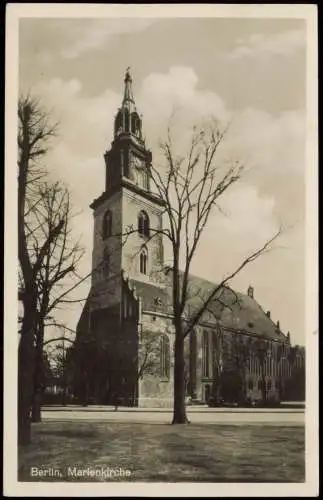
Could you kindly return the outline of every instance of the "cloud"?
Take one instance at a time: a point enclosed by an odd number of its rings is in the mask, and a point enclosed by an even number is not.
[[[171,124],[172,133],[176,139],[177,145],[182,142],[183,146],[187,144],[187,135],[191,130],[193,126],[207,118],[212,116],[223,122],[227,122],[231,116],[222,98],[213,91],[198,88],[198,76],[192,68],[181,66],[172,66],[167,73],[152,73],[143,80],[142,87],[138,95],[138,105],[143,114],[146,126],[147,138],[153,145],[157,145],[159,138],[165,136],[169,124]]]
[[[143,18],[108,18],[110,19],[92,20],[88,20],[79,25],[76,31],[77,36],[70,46],[63,49],[61,53],[64,58],[69,59],[74,59],[89,51],[102,48],[106,46],[112,36],[141,30],[146,28],[158,20]]]
[[[88,197],[99,194],[104,188],[104,165],[103,154],[110,146],[113,134],[113,120],[123,96],[107,89],[101,94],[89,97],[84,94],[82,84],[78,79],[63,80],[59,78],[55,78],[48,82],[41,82],[33,89],[43,100],[45,105],[55,113],[55,118],[60,120],[59,136],[51,157],[51,169],[68,180],[80,203],[83,196],[89,201]],[[303,207],[301,203],[293,208],[292,198],[295,193],[289,191],[288,186],[297,186],[304,182],[305,130],[305,117],[303,112],[299,110],[284,112],[277,116],[252,108],[246,108],[233,116],[226,140],[223,144],[223,155],[233,159],[245,160],[248,168],[245,177],[245,181],[261,191],[262,196],[276,199],[275,208],[278,212],[282,210],[289,220]],[[139,112],[143,113],[143,130],[147,137],[147,144],[153,151],[155,163],[159,164],[158,140],[164,136],[174,105],[180,110],[176,117],[175,142],[177,149],[186,145],[190,126],[211,115],[225,122],[233,115],[227,108],[225,102],[212,90],[198,88],[198,76],[192,68],[181,66],[172,66],[166,74],[152,73],[144,79],[141,86],[134,89]]]
[[[82,83],[77,79],[72,79],[64,81],[59,78],[55,78],[48,82],[41,82],[33,88],[33,92],[41,98],[47,108],[52,110],[55,119],[59,120],[59,141],[68,146],[76,155],[85,156],[96,154],[108,145],[106,140],[111,137],[113,126],[113,118],[121,101],[121,93],[120,95],[108,89],[100,95],[89,97],[85,96],[82,92]]]
[[[257,243],[264,241],[273,234],[277,226],[274,214],[275,201],[273,197],[261,197],[256,187],[242,182],[230,189],[220,205],[226,215],[218,218],[218,222],[219,228],[224,230],[232,237],[239,239],[243,236],[247,240],[253,240],[258,239]]]
[[[146,109],[146,113],[151,114],[152,110],[162,119],[170,115],[174,106],[180,107],[187,112],[186,118],[191,114],[195,118],[208,115],[213,115],[223,120],[228,118],[228,113],[224,101],[214,92],[197,88],[198,81],[198,77],[193,69],[189,67],[179,66],[172,66],[167,73],[153,73],[147,76],[143,82],[140,98]],[[150,105],[154,103],[153,109]]]
[[[293,30],[267,35],[255,33],[243,38],[238,39],[235,47],[229,54],[229,58],[234,59],[249,57],[253,57],[261,55],[271,55],[290,56],[292,55],[304,47],[306,42],[306,35],[305,30],[300,29],[296,30]]]
[[[246,256],[257,249],[262,247],[264,243],[274,235],[278,228],[278,223],[275,211],[276,202],[274,196],[262,196],[256,186],[240,181],[229,188],[226,194],[220,201],[221,214],[215,207],[210,215],[208,223],[202,235],[198,252],[194,261],[194,273],[198,274],[207,278],[212,275],[221,277],[236,268]],[[212,258],[200,258],[203,254],[207,255],[212,248]]]
[[[280,216],[290,222],[300,218],[303,207],[303,193],[298,187],[304,180],[305,117],[301,110],[285,112],[275,116],[258,109],[246,108],[234,116],[226,141],[225,154],[247,160],[251,168],[242,182],[233,187],[221,201],[221,206],[228,216],[224,216],[215,211],[203,236],[192,271],[196,274],[215,280],[226,274],[250,252],[263,244],[265,240],[273,234]],[[89,205],[93,199],[101,194],[105,187],[105,168],[103,154],[109,148],[113,133],[113,120],[122,98],[122,81],[119,94],[107,88],[103,93],[93,96],[86,96],[81,81],[76,78],[67,80],[56,78],[39,83],[33,90],[40,96],[46,107],[52,108],[56,118],[60,119],[59,136],[47,160],[51,175],[68,183],[75,212],[82,212],[74,221],[75,234],[79,234],[88,253],[82,269],[84,275],[90,270],[91,255],[93,240],[93,217]],[[200,89],[198,76],[192,68],[181,66],[174,66],[164,73],[152,73],[134,88],[138,111],[143,113],[143,130],[147,137],[147,146],[152,149],[155,165],[159,158],[157,144],[159,138],[163,137],[174,105],[180,107],[178,131],[184,134],[185,128],[205,117],[211,115],[225,121],[233,116],[223,99],[212,89]],[[270,277],[265,279],[268,290],[272,290],[281,273],[288,269],[293,273],[293,266],[301,266],[302,261],[301,252],[302,238],[297,239],[286,236],[286,243],[291,249],[287,256],[283,253],[265,258],[269,261],[273,259]],[[248,276],[254,276],[254,283],[264,282],[263,261],[256,265],[237,281],[239,287],[246,288]],[[71,323],[76,322],[79,316],[79,308],[73,317],[71,312]],[[263,297],[270,302],[270,294],[264,286]]]
[[[305,130],[305,114],[302,110],[286,111],[277,116],[274,116],[266,112],[252,108],[247,108],[233,116],[232,123],[229,130],[227,143],[229,149],[238,151],[243,156],[248,156],[249,161],[253,166],[266,168],[272,171],[285,170],[300,171],[304,171],[304,157],[306,133]]]

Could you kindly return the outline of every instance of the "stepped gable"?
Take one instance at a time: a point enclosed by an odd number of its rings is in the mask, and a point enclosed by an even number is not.
[[[166,289],[161,287],[156,284],[143,282],[135,279],[128,280],[131,284],[131,286],[135,288],[136,295],[141,298],[143,310],[148,311],[164,313],[171,313],[171,297]]]

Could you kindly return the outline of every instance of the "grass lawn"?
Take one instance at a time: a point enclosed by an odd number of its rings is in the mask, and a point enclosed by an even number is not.
[[[112,481],[201,482],[301,482],[305,480],[304,447],[305,438],[303,427],[281,426],[242,425],[232,426],[190,424],[185,426],[175,426],[162,424],[107,423],[89,422],[47,422],[32,425],[32,444],[19,451],[19,473],[18,477],[20,481]],[[87,467],[96,468],[119,468],[131,470],[131,476],[111,479],[100,476],[94,477],[77,477],[68,474],[68,467],[76,467],[81,470]],[[31,467],[48,468],[56,468],[60,470],[61,477],[31,477]]]

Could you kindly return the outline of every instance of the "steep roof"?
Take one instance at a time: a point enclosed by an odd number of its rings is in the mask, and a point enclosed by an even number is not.
[[[254,298],[240,292],[237,292],[230,287],[226,286],[219,289],[214,298],[210,302],[206,314],[209,320],[216,319],[225,327],[243,331],[264,336],[273,340],[286,340],[285,336],[279,329],[275,323],[270,319],[262,308]],[[201,308],[204,302],[219,285],[198,277],[189,275],[188,294],[189,317]]]
[[[218,321],[224,326],[228,328],[243,331],[252,334],[257,334],[273,340],[286,341],[286,337],[269,317],[255,299],[245,294],[235,291],[229,287],[222,287],[217,293],[215,298],[209,304],[207,310],[203,316],[203,321],[212,322]],[[165,274],[165,280],[163,284],[159,286],[155,284],[143,282],[136,280],[130,280],[136,289],[136,294],[141,297],[144,310],[168,313],[172,314],[172,287],[171,272]],[[192,317],[201,308],[205,301],[218,285],[205,279],[189,275],[187,309],[185,313],[187,317]]]

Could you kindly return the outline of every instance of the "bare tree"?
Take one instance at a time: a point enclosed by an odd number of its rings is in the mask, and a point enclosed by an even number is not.
[[[30,210],[30,206],[27,200],[33,200],[31,205],[36,206],[41,200],[35,193],[46,172],[41,166],[41,161],[48,150],[50,140],[55,134],[56,126],[51,124],[48,115],[42,110],[38,101],[28,96],[19,100],[18,107],[18,255],[20,267],[21,287],[19,296],[23,304],[23,314],[21,322],[20,337],[18,356],[18,440],[19,444],[27,444],[30,440],[30,410],[33,391],[34,358],[35,356],[34,337],[37,326],[37,303],[38,297],[37,276],[42,265],[51,243],[61,231],[64,224],[62,219],[57,221],[46,238],[42,242],[38,249],[37,253],[31,253],[28,244],[28,237],[29,229],[26,220]]]
[[[133,350],[132,356],[124,345],[119,343],[112,348],[111,345],[106,347],[106,351],[104,359],[109,371],[108,376],[111,380],[111,388],[112,392],[109,398],[115,405],[116,409],[125,398],[132,405],[136,405],[137,389],[138,385],[145,375],[154,375],[159,374],[161,369],[160,357],[161,349],[161,335],[155,332],[147,331],[143,336],[139,333],[137,349]],[[124,376],[127,378],[127,384],[122,380]]]
[[[171,276],[172,292],[172,311],[174,319],[175,337],[174,392],[173,424],[180,424],[188,422],[185,407],[185,374],[184,341],[203,316],[211,303],[221,299],[220,295],[224,286],[250,263],[269,250],[281,231],[280,229],[259,248],[246,257],[237,268],[226,276],[204,299],[202,306],[197,308],[193,314],[187,317],[187,305],[189,297],[189,281],[191,264],[211,214],[215,209],[222,211],[219,202],[224,193],[241,178],[244,168],[242,163],[235,161],[226,161],[218,154],[225,137],[226,129],[222,129],[216,121],[212,120],[206,126],[194,127],[188,151],[182,155],[176,154],[170,126],[166,141],[160,145],[166,162],[166,167],[163,172],[160,168],[151,166],[150,171],[152,182],[159,196],[164,202],[164,214],[167,220],[167,227],[162,230],[152,229],[151,236],[162,233],[170,242],[173,263]],[[184,250],[184,264],[182,270],[180,260],[181,250]]]
[[[43,110],[40,103],[37,99],[27,96],[20,99],[18,105],[18,218],[19,296],[23,304],[23,312],[18,320],[20,324],[18,391],[18,425],[19,443],[28,443],[30,439],[30,409],[34,421],[40,421],[40,404],[44,338],[45,327],[57,323],[53,315],[62,303],[80,301],[74,297],[73,292],[89,275],[84,278],[78,277],[77,266],[84,252],[79,243],[73,237],[71,230],[72,213],[68,191],[61,182],[49,182],[44,161],[45,156],[50,145],[50,139],[55,136],[57,125],[52,125],[49,114]]]
[[[220,325],[216,330],[212,332],[212,371],[212,375],[215,380],[213,383],[212,394],[215,399],[215,403],[216,405],[220,404],[221,392],[221,378],[223,370],[223,333]]]
[[[145,334],[139,341],[137,373],[136,378],[138,380],[143,378],[146,373],[154,373],[158,372],[160,368],[161,336],[153,332],[145,332]]]
[[[41,420],[40,406],[41,398],[41,390],[40,377],[42,372],[43,348],[45,327],[53,323],[55,311],[62,302],[69,301],[65,294],[75,283],[80,281],[77,272],[78,264],[84,253],[83,249],[73,237],[71,229],[71,220],[73,215],[71,211],[69,193],[67,189],[59,182],[52,184],[44,183],[39,189],[39,194],[42,202],[32,209],[36,228],[28,236],[34,240],[34,252],[38,252],[40,242],[49,235],[58,220],[63,220],[64,224],[61,231],[52,241],[48,248],[42,265],[37,275],[38,297],[38,305],[37,326],[35,334],[36,352],[34,375],[34,389],[32,411],[32,419],[35,423]]]
[[[233,360],[234,366],[238,373],[241,380],[241,393],[239,397],[241,403],[245,403],[247,396],[247,390],[246,379],[248,364],[250,360],[251,356],[253,339],[249,337],[239,334],[235,334],[232,336],[231,349],[231,355]]]

